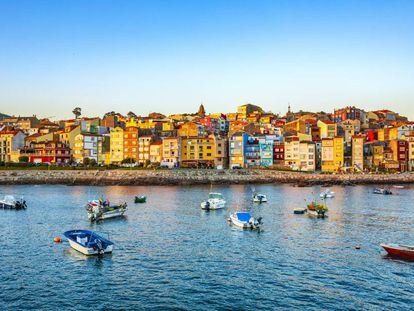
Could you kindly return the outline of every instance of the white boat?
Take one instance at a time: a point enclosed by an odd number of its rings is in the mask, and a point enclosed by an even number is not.
[[[321,218],[326,218],[328,217],[328,213],[326,212],[319,211],[315,210],[309,210],[308,208],[307,212],[310,217]]]
[[[94,232],[87,230],[71,230],[64,233],[64,235],[68,240],[71,247],[76,250],[86,255],[102,255],[106,253],[111,253],[113,250],[113,243],[107,239],[100,236]]]
[[[123,203],[119,205],[110,206],[108,202],[100,200],[95,200],[88,202],[87,206],[88,218],[89,221],[97,221],[117,217],[121,217],[126,213],[127,209],[127,203]]]
[[[258,203],[263,203],[267,202],[267,199],[266,195],[258,193],[254,193],[252,198],[253,202]]]
[[[231,214],[228,220],[230,223],[238,227],[245,229],[260,229],[260,227],[262,223],[262,218],[260,217],[256,219],[251,214],[247,212],[237,212]]]
[[[201,208],[204,210],[215,210],[224,208],[226,203],[222,194],[220,193],[215,193],[213,192],[209,194],[208,200],[201,203]]]
[[[24,199],[17,200],[13,197],[15,196],[7,195],[1,200],[0,201],[0,208],[5,209],[24,209],[27,207],[26,202]]]
[[[335,196],[335,192],[334,192],[329,189],[326,190],[321,193],[320,194],[320,198],[326,199],[327,198],[334,198]]]
[[[375,188],[373,191],[374,194],[388,195],[392,195],[393,194],[391,190],[386,188]]]

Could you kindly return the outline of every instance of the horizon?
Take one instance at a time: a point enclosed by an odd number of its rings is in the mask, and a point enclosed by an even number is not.
[[[81,107],[84,115],[102,115],[110,110],[124,114],[131,110],[139,115],[157,112],[167,115],[196,112],[201,102],[208,112],[232,112],[239,104],[252,103],[274,113],[284,114],[290,102],[293,111],[321,111],[332,112],[336,107],[355,106],[365,110],[391,109],[413,120],[414,116],[412,87],[414,79],[414,23],[410,13],[414,8],[413,1],[317,1],[310,3],[306,1],[248,1],[241,4],[237,1],[198,3],[182,1],[130,1],[118,2],[104,1],[32,2],[28,1],[12,2],[0,1],[0,100],[0,112],[5,114],[54,116],[58,119],[70,118],[74,107]]]

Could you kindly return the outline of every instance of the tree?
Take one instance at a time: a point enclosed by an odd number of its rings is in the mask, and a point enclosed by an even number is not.
[[[135,164],[136,162],[137,161],[133,158],[126,158],[122,160],[121,163],[124,164]]]
[[[29,161],[29,157],[27,156],[20,156],[19,158],[19,162],[22,163],[28,163]]]
[[[76,119],[78,119],[81,115],[81,109],[80,107],[76,107],[72,112],[74,114]]]

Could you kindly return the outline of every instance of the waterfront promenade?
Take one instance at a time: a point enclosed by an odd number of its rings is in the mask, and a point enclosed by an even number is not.
[[[268,170],[236,170],[178,169],[176,170],[49,170],[4,170],[0,171],[0,184],[4,185],[11,184],[52,184],[75,185],[189,185],[212,184],[243,184],[290,183],[301,186],[328,184],[343,184],[347,185],[360,184],[387,184],[414,183],[414,173],[392,174],[338,174],[334,175],[330,174],[310,173],[291,172]]]

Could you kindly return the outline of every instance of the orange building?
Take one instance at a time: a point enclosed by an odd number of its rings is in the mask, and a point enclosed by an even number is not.
[[[123,143],[124,151],[124,159],[134,159],[136,163],[137,161],[138,163],[138,128],[136,127],[130,126],[132,127],[127,127],[124,131],[124,139]]]

